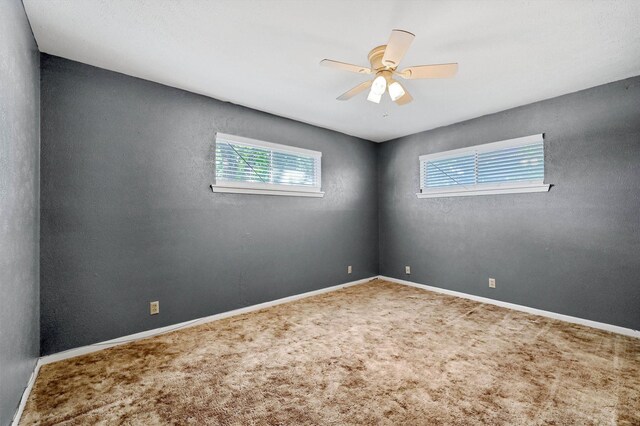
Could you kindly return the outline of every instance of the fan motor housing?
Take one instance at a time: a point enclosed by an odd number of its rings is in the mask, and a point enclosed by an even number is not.
[[[395,67],[389,67],[383,64],[382,61],[387,45],[382,45],[374,48],[369,52],[368,59],[371,65],[371,69],[375,71],[388,70],[395,70]]]

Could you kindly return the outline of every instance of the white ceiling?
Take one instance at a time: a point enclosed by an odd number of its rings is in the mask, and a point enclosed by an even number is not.
[[[40,51],[183,89],[375,141],[383,141],[640,74],[640,0],[573,1],[473,0],[442,1],[300,0],[146,0],[23,0]],[[379,105],[366,101],[366,92],[345,103],[334,99],[367,77],[317,66],[323,57],[367,66],[368,50],[385,42],[394,27],[410,31],[417,35],[401,66],[459,62],[459,73],[454,79],[405,81],[415,101],[399,108],[386,97]]]

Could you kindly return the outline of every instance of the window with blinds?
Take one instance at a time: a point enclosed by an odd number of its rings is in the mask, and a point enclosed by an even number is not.
[[[549,185],[544,184],[544,143],[543,134],[497,142],[456,150],[420,156],[420,198],[491,194],[525,192],[537,192],[548,191]]]
[[[211,186],[215,192],[263,193],[274,195],[295,195],[316,196],[321,193],[321,153],[300,148],[266,142],[242,137],[218,133],[216,137],[215,154],[215,166],[216,184]]]

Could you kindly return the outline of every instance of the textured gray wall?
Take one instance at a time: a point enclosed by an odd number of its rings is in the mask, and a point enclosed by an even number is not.
[[[640,76],[399,139],[382,145],[379,152],[380,274],[453,290],[631,328],[640,329]],[[418,155],[431,153],[538,133],[546,133],[545,146],[546,182],[554,185],[548,193],[519,194],[430,199],[416,199],[419,182]],[[488,289],[488,277],[497,278],[497,289]],[[404,265],[413,267],[409,278],[404,273]]]
[[[42,54],[41,249],[41,352],[46,354],[375,275],[378,271],[377,232],[376,145],[367,141],[101,69]],[[322,182],[325,198],[310,198],[212,193],[209,186],[214,180],[214,131],[250,137],[322,151]],[[160,300],[160,315],[150,317],[147,306],[151,300]],[[346,275],[347,265],[353,265],[354,274]]]
[[[1,0],[0,5],[0,425],[9,424],[18,406],[21,395],[34,368],[39,349],[39,271],[39,176],[38,172],[40,143],[39,108],[39,54],[21,2],[17,0]]]

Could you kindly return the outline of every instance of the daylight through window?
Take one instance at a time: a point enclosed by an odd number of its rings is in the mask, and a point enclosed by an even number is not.
[[[419,198],[424,198],[507,193],[548,191],[549,185],[544,184],[544,143],[543,134],[480,145],[462,149],[420,156],[420,189]]]
[[[314,151],[219,133],[216,137],[216,157],[215,166],[216,184],[212,186],[215,192],[233,192],[284,195],[321,196],[321,152]]]

